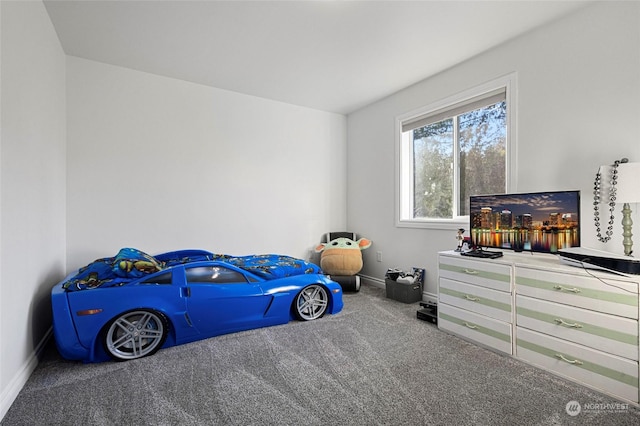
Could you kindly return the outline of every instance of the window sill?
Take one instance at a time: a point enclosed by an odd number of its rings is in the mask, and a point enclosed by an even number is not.
[[[430,229],[447,230],[457,230],[461,228],[467,228],[469,225],[469,219],[461,218],[459,219],[448,219],[436,220],[432,219],[428,220],[396,220],[396,227],[401,228]]]

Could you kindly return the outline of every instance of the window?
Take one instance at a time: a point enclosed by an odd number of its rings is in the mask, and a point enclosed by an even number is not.
[[[169,271],[149,278],[141,283],[142,284],[152,284],[167,285],[172,284],[172,273],[173,272]]]
[[[216,283],[220,284],[231,283],[248,283],[244,275],[236,271],[219,266],[204,266],[200,267],[187,268],[185,271],[186,273],[187,282],[191,284],[196,283]]]
[[[397,210],[397,226],[417,227],[456,228],[468,223],[469,207],[469,195],[505,193],[513,183],[511,166],[515,153],[515,145],[511,139],[514,116],[512,85],[513,76],[509,76],[397,118],[398,143]]]

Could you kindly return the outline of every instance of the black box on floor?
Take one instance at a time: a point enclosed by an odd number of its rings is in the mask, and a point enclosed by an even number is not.
[[[414,303],[422,300],[422,290],[420,282],[408,283],[395,281],[387,278],[385,279],[386,297],[404,303]]]
[[[417,311],[417,318],[421,320],[427,321],[437,325],[437,304],[432,302],[422,302],[419,304],[423,307]]]

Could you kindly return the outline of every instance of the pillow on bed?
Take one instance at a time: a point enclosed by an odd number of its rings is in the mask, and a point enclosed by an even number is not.
[[[137,249],[131,248],[122,248],[118,253],[114,259],[112,269],[114,274],[120,277],[133,278],[137,278],[147,274],[153,273],[164,269],[164,265],[152,256],[145,253]]]

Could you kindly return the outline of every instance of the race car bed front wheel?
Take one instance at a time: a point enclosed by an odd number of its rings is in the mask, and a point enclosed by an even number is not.
[[[301,320],[308,321],[320,318],[325,314],[328,306],[328,295],[326,289],[320,285],[313,284],[303,288],[296,298],[294,308],[297,317]]]
[[[107,353],[115,360],[131,360],[154,354],[163,344],[167,337],[168,324],[166,318],[161,314],[154,311],[143,309],[126,312],[115,318],[108,324],[104,337],[104,345]]]

